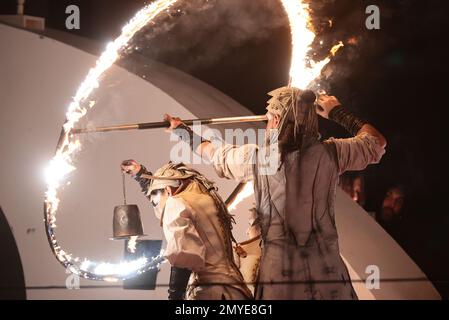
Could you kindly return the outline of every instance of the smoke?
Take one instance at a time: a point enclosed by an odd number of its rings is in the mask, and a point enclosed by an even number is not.
[[[280,0],[193,0],[191,1],[179,1],[167,14],[163,14],[140,32],[126,51],[124,56],[142,55],[148,58],[162,62],[194,75],[218,87],[226,80],[218,80],[214,74],[224,77],[234,76],[221,69],[220,65],[238,67],[243,73],[239,75],[241,82],[247,82],[251,77],[243,74],[253,71],[246,66],[254,64],[252,60],[262,55],[258,52],[250,51],[256,48],[273,52],[272,58],[283,57],[288,62],[288,52],[278,54],[290,47],[289,22]],[[314,0],[309,2],[312,13],[311,26],[317,35],[309,55],[312,60],[319,61],[327,57],[331,48],[341,40],[345,46],[341,49],[324,70],[322,75],[311,88],[315,90],[321,89],[353,98],[353,93],[348,86],[339,86],[357,70],[354,64],[365,54],[376,55],[384,46],[372,41],[364,26],[366,3],[349,0]],[[257,96],[260,101],[255,103],[246,98],[247,93],[232,97],[247,106],[264,105],[266,90],[285,85],[285,77],[279,75],[279,70],[287,71],[285,61],[269,61],[269,56],[260,67],[266,69],[265,74],[271,78],[266,81],[267,88],[263,88]],[[232,96],[232,90],[221,89]],[[250,82],[254,85],[260,79],[255,79]],[[381,12],[386,13],[387,9],[384,5]]]
[[[313,58],[319,60],[328,55],[330,48],[341,40],[345,46],[332,58],[330,63],[323,69],[321,77],[317,81],[321,88],[342,98],[344,105],[355,111],[360,111],[360,106],[364,105],[362,98],[370,92],[363,92],[360,81],[355,83],[354,79],[367,79],[366,70],[372,70],[368,77],[375,78],[381,78],[381,68],[386,62],[381,59],[387,59],[394,46],[394,38],[399,36],[392,31],[397,29],[398,20],[394,12],[403,12],[410,5],[408,0],[394,2],[383,0],[376,0],[370,3],[361,1],[345,0],[320,0],[318,1],[310,1],[310,5],[313,12],[312,17],[312,24],[315,30],[316,36],[313,46]],[[365,10],[369,4],[377,5],[380,9],[381,17],[381,30],[368,30],[365,25],[367,17]],[[377,71],[372,67],[372,63],[377,63],[379,67]]]
[[[280,0],[197,0],[181,1],[141,31],[124,53],[123,57],[138,55],[168,64],[193,75],[219,88],[246,106],[263,106],[266,99],[265,92],[269,89],[284,85],[288,75],[279,74],[288,70],[290,40],[288,19]],[[394,46],[387,31],[395,22],[393,14],[407,7],[409,2],[405,0],[394,4],[387,0],[377,0],[372,3],[380,6],[382,18],[381,32],[367,30],[365,24],[367,3],[362,1],[346,0],[309,0],[309,4],[312,11],[311,27],[317,35],[309,55],[312,60],[319,61],[328,56],[331,48],[341,40],[345,45],[323,70],[322,75],[311,88],[320,89],[348,98],[347,104],[358,105],[357,93],[349,79],[360,77],[359,73],[366,69],[365,61],[374,61],[383,55],[388,48]],[[252,83],[253,87],[259,85],[264,87],[260,89],[254,88],[252,94],[256,98],[248,98],[248,92],[235,92],[233,85],[235,74],[227,71],[226,67],[241,71],[238,77],[242,83]],[[258,72],[256,64],[263,62],[264,74]],[[254,50],[273,52],[269,57]],[[257,79],[251,79],[251,72],[257,74]]]
[[[230,51],[244,45],[249,42],[258,42],[271,36],[273,29],[288,26],[288,20],[280,1],[266,0],[252,0],[248,1],[234,0],[196,0],[192,1],[182,1],[168,13],[142,31],[129,49],[154,59],[173,65],[181,65],[181,69],[189,71],[196,68],[210,65],[216,62]],[[267,48],[267,50],[276,50],[276,48]]]

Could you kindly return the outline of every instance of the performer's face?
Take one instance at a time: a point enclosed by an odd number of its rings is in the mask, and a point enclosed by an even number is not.
[[[155,190],[151,195],[150,201],[153,206],[155,214],[158,219],[161,219],[165,206],[168,196],[167,192],[164,188],[159,190]]]
[[[267,145],[274,143],[273,138],[274,140],[276,136],[277,137],[278,132],[277,130],[279,126],[280,119],[279,116],[275,115],[268,111],[266,115],[268,120],[267,123],[265,133],[265,141]]]

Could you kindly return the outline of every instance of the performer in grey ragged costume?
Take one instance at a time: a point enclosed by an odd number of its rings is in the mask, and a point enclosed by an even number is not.
[[[317,100],[318,108],[315,104],[316,98],[312,91],[302,91],[296,88],[284,87],[269,93],[272,97],[268,102],[267,145],[261,149],[254,145],[237,146],[226,144],[219,146],[199,138],[177,118],[166,115],[166,120],[170,121],[172,130],[188,132],[180,136],[198,152],[211,161],[219,176],[242,181],[254,180],[256,205],[262,228],[262,253],[255,296],[256,299],[357,299],[346,267],[340,256],[334,209],[335,195],[339,175],[348,170],[362,170],[369,164],[378,163],[385,152],[386,140],[374,127],[355,117],[339,104],[338,100],[331,96],[322,96]],[[331,139],[324,141],[319,141],[317,114],[335,121],[347,129],[355,137],[346,139]],[[269,148],[273,149],[277,140],[280,163],[274,172],[267,173],[261,163],[261,150]]]

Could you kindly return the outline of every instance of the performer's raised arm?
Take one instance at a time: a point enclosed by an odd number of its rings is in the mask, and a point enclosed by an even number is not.
[[[322,108],[317,108],[317,113],[324,118],[329,119],[341,125],[355,137],[344,139],[330,139],[326,142],[335,144],[337,154],[340,174],[346,171],[355,170],[363,170],[370,164],[378,163],[385,152],[385,148],[387,143],[385,138],[375,127],[360,119],[354,115],[341,105],[337,98],[333,96],[322,95],[317,100],[317,104]]]
[[[123,172],[131,175],[139,184],[141,188],[142,193],[149,199],[149,195],[147,193],[149,185],[151,180],[142,177],[143,174],[150,175],[152,175],[152,173],[146,169],[146,167],[140,164],[137,161],[130,159],[128,160],[124,160],[121,164],[121,168]]]
[[[206,140],[194,133],[192,129],[184,124],[180,119],[166,114],[163,118],[170,123],[169,131],[171,131],[180,137],[182,140],[190,145],[191,149],[212,163],[218,175],[226,178],[235,180],[239,182],[245,182],[253,179],[253,166],[255,163],[257,145],[251,144],[247,144],[239,146],[228,144],[222,144],[218,146],[208,140]]]

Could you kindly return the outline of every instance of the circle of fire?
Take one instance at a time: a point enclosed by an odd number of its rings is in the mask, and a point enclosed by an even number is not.
[[[106,49],[98,59],[94,68],[90,69],[87,76],[78,89],[68,109],[55,155],[51,160],[46,172],[47,188],[44,205],[44,217],[47,236],[51,248],[58,261],[68,270],[86,279],[106,281],[117,281],[131,278],[148,270],[160,267],[161,263],[164,262],[163,250],[155,257],[142,257],[131,261],[127,261],[114,264],[108,263],[99,263],[75,257],[65,252],[57,242],[54,229],[56,228],[56,213],[59,205],[58,190],[65,178],[76,169],[73,163],[73,156],[80,151],[81,143],[70,134],[76,123],[87,114],[88,110],[94,107],[95,103],[90,103],[87,108],[83,105],[94,90],[99,87],[99,79],[120,57],[119,52],[127,45],[134,35],[152,20],[175,4],[179,0],[158,0],[144,7],[123,27],[121,35],[112,42],[108,44]],[[309,5],[303,0],[280,0],[288,16],[290,24],[292,41],[292,53],[290,75],[290,85],[300,88],[307,88],[312,81],[319,76],[323,67],[330,61],[329,57],[319,62],[314,62],[306,57],[315,38],[315,34],[310,28],[310,14]],[[343,45],[341,42],[331,49],[332,56]]]

